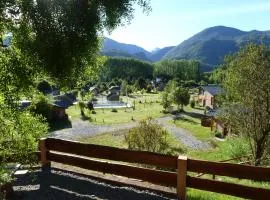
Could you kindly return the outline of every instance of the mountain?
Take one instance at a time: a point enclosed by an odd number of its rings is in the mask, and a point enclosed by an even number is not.
[[[169,47],[165,47],[161,49],[156,50],[151,52],[151,55],[149,56],[150,60],[154,61],[152,62],[160,61],[164,56],[165,55],[176,46],[171,46]]]
[[[247,32],[243,31],[233,28],[222,26],[217,26],[208,28],[191,37],[180,44],[166,53],[163,59],[194,59],[198,60],[202,63],[204,68],[203,71],[209,71],[212,67],[222,63],[225,56],[226,55],[233,53],[239,50],[240,47],[250,42],[253,42],[259,44],[264,43],[262,44],[270,45],[270,31],[257,31],[255,30]]]
[[[108,56],[115,57],[128,57],[137,59],[145,61],[154,62],[161,60],[164,55],[170,50],[174,47],[157,48],[155,49],[151,52],[149,52],[144,49],[143,48],[136,45],[130,44],[121,43],[111,39],[107,38],[106,37],[103,43],[103,47],[101,50],[101,54]]]
[[[145,55],[149,55],[150,53],[141,47],[137,46],[137,45],[121,43],[111,39],[107,38],[105,38],[103,43],[103,47],[101,51],[104,52],[112,51],[116,50],[117,51],[121,51],[132,55],[133,54],[139,53],[143,52]]]

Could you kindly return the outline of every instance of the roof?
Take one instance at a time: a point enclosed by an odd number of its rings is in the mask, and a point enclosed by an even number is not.
[[[72,94],[70,93],[65,94],[56,96],[54,96],[54,103],[53,101],[52,105],[63,108],[67,108],[71,106],[76,101],[76,97]]]
[[[219,86],[203,86],[202,88],[203,90],[208,92],[212,95],[214,96],[220,94],[222,94],[224,92],[223,88],[222,88]]]
[[[110,90],[120,90],[120,86],[113,86],[108,89]]]

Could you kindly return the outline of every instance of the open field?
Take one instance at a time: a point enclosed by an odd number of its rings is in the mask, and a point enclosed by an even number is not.
[[[148,117],[150,117],[155,118],[160,117],[165,115],[160,111],[162,111],[162,107],[159,102],[159,94],[148,94],[146,95],[142,95],[136,96],[132,98],[128,97],[120,97],[122,98],[124,102],[128,102],[130,104],[134,105],[134,101],[135,103],[135,109],[131,108],[125,108],[117,109],[117,112],[112,112],[112,109],[96,109],[96,114],[90,114],[90,113],[86,111],[86,115],[92,123],[97,124],[121,124],[130,122],[139,121]],[[67,114],[73,119],[80,118],[80,110],[78,106],[72,106],[67,110]]]

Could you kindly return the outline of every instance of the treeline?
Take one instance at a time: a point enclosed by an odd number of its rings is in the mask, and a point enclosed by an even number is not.
[[[183,81],[188,81],[192,80],[198,83],[201,79],[200,68],[200,64],[198,61],[188,60],[165,60],[155,63],[151,63],[138,60],[131,58],[114,58],[108,57],[104,65],[101,75],[101,79],[104,81],[108,81],[116,78],[118,79],[131,80],[135,80],[141,77],[147,79],[151,79],[154,77],[158,77],[163,79],[170,80],[175,78],[179,79]]]
[[[155,77],[159,77],[167,79],[179,78],[179,79],[184,81],[193,80],[197,82],[200,80],[200,64],[198,61],[188,60],[164,60],[154,64],[154,75]]]
[[[153,64],[146,62],[145,62],[131,58],[108,58],[104,65],[101,75],[102,80],[108,81],[116,78],[120,79],[129,80],[135,80],[141,77],[148,79],[152,79],[153,77]]]

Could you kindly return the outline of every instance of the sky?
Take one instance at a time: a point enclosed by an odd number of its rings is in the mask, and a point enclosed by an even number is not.
[[[270,30],[270,0],[151,0],[152,11],[148,15],[144,13],[140,7],[135,6],[134,18],[131,23],[117,28],[109,34],[110,33],[105,33],[106,36],[119,42],[138,45],[150,51],[156,48],[162,48],[168,46],[175,46],[197,33],[209,27],[220,25],[237,28],[244,31],[257,30]]]

